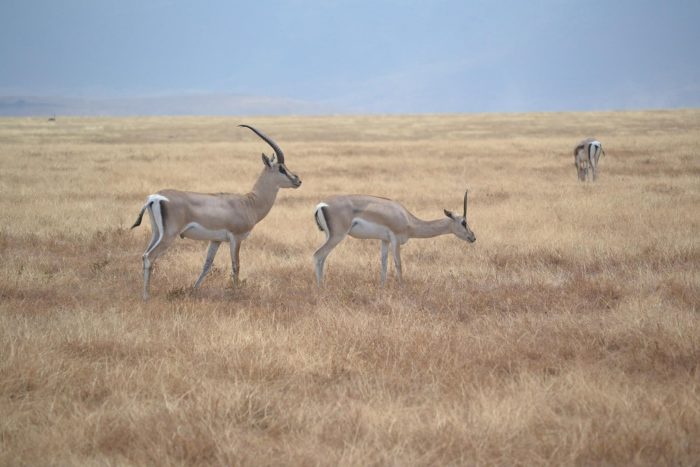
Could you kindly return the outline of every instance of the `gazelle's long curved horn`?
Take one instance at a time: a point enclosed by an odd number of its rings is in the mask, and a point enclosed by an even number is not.
[[[465,191],[464,200],[464,209],[463,216],[466,220],[467,210],[467,202],[468,190]]]
[[[243,127],[247,128],[251,130],[271,146],[274,151],[276,155],[277,161],[280,164],[284,164],[284,154],[280,147],[269,137],[255,128],[251,126],[244,124],[240,124],[239,127]]]

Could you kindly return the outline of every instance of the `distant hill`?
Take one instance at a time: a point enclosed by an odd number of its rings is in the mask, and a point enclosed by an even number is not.
[[[100,98],[13,96],[0,96],[0,116],[42,116],[61,115],[80,116],[181,115],[263,115],[332,113],[331,107],[316,103],[284,98],[248,96],[225,94],[192,94],[183,95],[144,97]]]

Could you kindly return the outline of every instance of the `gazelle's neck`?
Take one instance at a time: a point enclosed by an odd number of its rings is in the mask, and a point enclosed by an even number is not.
[[[409,228],[409,238],[430,238],[451,233],[450,223],[453,221],[447,217],[430,221],[426,221],[416,218],[413,219]]]
[[[247,195],[256,214],[258,221],[265,217],[271,209],[275,201],[279,188],[274,181],[267,170],[263,168],[263,171],[258,178],[251,191]]]

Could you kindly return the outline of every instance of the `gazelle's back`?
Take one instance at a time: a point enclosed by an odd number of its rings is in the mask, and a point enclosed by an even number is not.
[[[386,226],[396,233],[403,232],[407,227],[410,214],[401,204],[395,201],[384,198],[368,195],[344,195],[331,197],[323,201],[328,205],[329,217],[336,222],[340,222],[345,226],[350,226],[354,219],[361,219],[369,222],[380,223]]]
[[[164,205],[164,215],[170,218],[169,224],[174,226],[178,231],[190,222],[196,222],[206,228],[213,230],[225,229],[234,233],[240,233],[250,231],[255,224],[255,219],[252,218],[247,210],[243,209],[244,195],[227,193],[211,194],[167,189],[161,190],[157,193],[166,197],[170,201]]]

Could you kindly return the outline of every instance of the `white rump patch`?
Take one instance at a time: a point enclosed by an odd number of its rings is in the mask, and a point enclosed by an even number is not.
[[[322,201],[316,206],[314,215],[319,224],[320,224],[321,228],[326,235],[326,239],[328,239],[330,235],[329,229],[325,217],[321,208],[330,206]]]
[[[167,202],[170,200],[166,197],[161,195],[156,194],[152,194],[148,196],[147,200],[147,204],[150,203],[158,201],[163,201]]]

